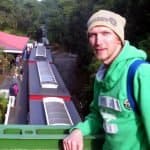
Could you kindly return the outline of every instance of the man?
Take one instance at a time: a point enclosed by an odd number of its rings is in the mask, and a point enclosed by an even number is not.
[[[150,110],[150,100],[149,96],[150,76],[150,65],[145,63],[141,65],[136,72],[134,79],[134,96],[140,110],[140,115],[133,111],[128,100],[127,95],[127,75],[129,67],[135,59],[146,60],[146,55],[143,50],[139,50],[133,46],[131,46],[129,42],[124,40],[124,29],[126,22],[125,18],[113,12],[105,10],[100,10],[91,16],[88,22],[88,36],[89,42],[97,59],[101,61],[102,63],[97,73],[95,78],[94,89],[94,93],[93,100],[90,106],[90,113],[85,119],[85,121],[78,124],[71,130],[71,134],[63,140],[64,150],[83,150],[83,136],[91,134],[99,133],[102,128],[105,134],[105,140],[103,146],[103,150],[146,150],[150,149],[150,116],[149,118]]]

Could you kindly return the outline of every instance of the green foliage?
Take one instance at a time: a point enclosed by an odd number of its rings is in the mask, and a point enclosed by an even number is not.
[[[138,43],[140,44],[138,44],[140,48],[146,50],[150,50],[150,35],[148,38],[143,40]]]
[[[6,98],[3,98],[5,97],[1,95],[0,98],[0,123],[3,123],[4,120],[7,107],[7,102],[8,102]]]
[[[94,83],[95,75],[101,63],[94,57],[93,57],[91,62],[88,67],[88,77],[86,83],[81,90],[79,95],[78,95],[80,100],[80,104],[81,110],[83,110],[81,114],[84,116],[86,116],[88,114],[89,108],[88,110],[89,106],[89,105],[91,101],[93,98],[93,87]]]
[[[23,33],[29,36],[34,39],[35,37],[36,30],[41,24],[45,24],[48,30],[48,37],[51,43],[58,43],[62,45],[67,51],[78,54],[80,56],[80,60],[84,60],[83,65],[88,65],[91,60],[91,55],[89,49],[87,45],[88,43],[86,35],[86,23],[90,15],[97,10],[102,9],[109,9],[119,13],[127,18],[128,22],[127,21],[126,34],[126,38],[136,45],[141,41],[142,41],[146,34],[150,33],[150,27],[149,29],[150,21],[150,13],[149,9],[150,1],[148,0],[125,0],[127,1],[121,0],[106,0],[108,1],[100,0],[83,0],[85,1],[77,0],[43,0],[41,3],[36,0],[2,0],[0,4],[0,29],[9,31],[12,33],[19,33],[17,34]]]
[[[93,74],[95,74],[97,71],[101,63],[101,62],[94,57],[93,58],[89,66],[88,67],[89,72]]]
[[[138,45],[141,49],[145,50],[148,55],[148,61],[150,61],[150,35],[149,37],[139,42]]]

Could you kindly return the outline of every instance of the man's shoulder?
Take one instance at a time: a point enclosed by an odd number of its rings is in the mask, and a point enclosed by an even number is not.
[[[149,76],[150,79],[150,62],[146,61],[142,62],[144,63],[141,63],[137,70],[137,74],[141,76]]]

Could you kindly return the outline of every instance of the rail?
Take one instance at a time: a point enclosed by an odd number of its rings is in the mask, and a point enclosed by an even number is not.
[[[1,149],[8,149],[23,150],[21,149],[30,150],[63,150],[62,145],[62,141],[64,138],[64,137],[68,135],[68,131],[70,127],[71,126],[52,126],[38,125],[34,126],[30,125],[11,125],[3,126],[5,125],[0,125],[0,141]],[[84,150],[100,150],[100,146],[102,145],[103,141],[103,135],[95,135],[93,136],[86,136],[84,139]]]

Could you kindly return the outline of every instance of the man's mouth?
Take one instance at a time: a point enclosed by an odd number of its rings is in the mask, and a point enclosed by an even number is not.
[[[105,50],[105,48],[100,48],[95,50],[96,52],[100,52]]]

